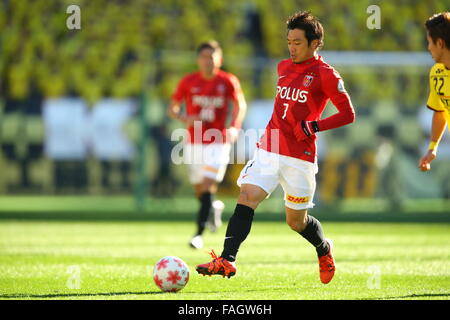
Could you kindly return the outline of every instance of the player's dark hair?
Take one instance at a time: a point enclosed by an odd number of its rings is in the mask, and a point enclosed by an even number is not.
[[[308,40],[308,45],[310,45],[313,40],[319,40],[318,48],[321,48],[323,45],[324,32],[323,27],[319,20],[308,12],[304,11],[296,13],[288,18],[286,22],[288,31],[296,29],[304,30],[306,39]]]
[[[214,40],[211,40],[200,44],[197,48],[197,56],[202,51],[205,49],[210,49],[214,51],[214,52],[218,51],[216,52],[222,53],[222,50],[218,42]]]
[[[429,35],[434,43],[436,43],[437,39],[442,39],[444,42],[447,49],[450,49],[450,12],[445,12],[439,13],[432,16],[426,21],[425,26],[427,30]]]

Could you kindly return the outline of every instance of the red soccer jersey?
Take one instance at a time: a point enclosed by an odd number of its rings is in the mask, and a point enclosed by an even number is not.
[[[342,79],[336,70],[323,61],[322,56],[317,56],[298,64],[293,63],[290,59],[281,61],[278,66],[278,81],[273,114],[257,147],[259,147],[268,151],[312,162],[316,162],[316,135],[312,135],[306,139],[298,142],[294,133],[294,126],[303,120],[317,122],[320,131],[331,129],[350,123],[354,120],[354,111],[349,97],[344,88]],[[330,98],[340,112],[325,119],[319,120]]]
[[[186,106],[186,114],[189,116],[199,116],[201,120],[201,130],[194,131],[194,125],[188,128],[189,132],[188,143],[200,143],[207,144],[216,142],[216,133],[220,132],[221,142],[225,142],[225,133],[229,102],[231,100],[238,100],[238,96],[241,92],[239,80],[232,74],[219,70],[218,74],[213,79],[206,79],[198,72],[193,73],[186,76],[180,81],[176,90],[172,96],[172,99],[180,102],[184,99]],[[205,132],[210,129],[217,129],[214,131]]]

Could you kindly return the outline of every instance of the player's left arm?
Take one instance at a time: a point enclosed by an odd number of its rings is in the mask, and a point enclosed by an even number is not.
[[[339,74],[334,71],[327,70],[321,74],[322,89],[326,96],[330,99],[337,109],[337,113],[326,118],[315,121],[309,121],[303,120],[301,123],[301,130],[300,134],[306,138],[320,131],[324,131],[344,126],[355,121],[355,112],[350,97],[345,89],[343,81]]]
[[[447,121],[444,110],[440,112],[438,111],[434,111],[433,118],[432,117],[431,140],[428,149],[425,155],[419,160],[419,164],[418,166],[421,171],[429,171],[431,168],[431,162],[436,158],[438,145],[444,133],[445,129],[447,125]]]
[[[238,79],[235,77],[231,77],[231,94],[232,110],[230,126],[228,132],[230,138],[230,142],[233,143],[237,140],[239,130],[241,129],[245,116],[247,108],[247,104]]]
[[[436,65],[431,68],[429,76],[429,85],[430,91],[429,96],[427,102],[427,106],[430,110],[434,111],[432,121],[431,134],[430,138],[431,140],[427,151],[425,155],[419,160],[419,164],[418,166],[421,171],[429,171],[431,168],[431,162],[436,158],[438,145],[444,133],[447,124],[447,120],[446,111],[438,93],[437,88],[437,80],[436,71],[439,67]]]

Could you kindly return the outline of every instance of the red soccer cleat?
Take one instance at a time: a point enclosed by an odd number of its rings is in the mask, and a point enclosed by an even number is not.
[[[335,262],[332,254],[334,253],[332,252],[333,246],[333,242],[329,239],[325,239],[328,243],[330,248],[329,252],[324,256],[319,257],[319,261],[320,279],[322,283],[327,284],[331,281],[334,275],[335,271]]]
[[[205,264],[201,264],[197,266],[196,270],[199,274],[211,276],[216,274],[228,277],[234,276],[236,272],[236,268],[235,263],[227,260],[225,258],[219,257],[218,258],[214,251],[213,249],[210,254],[213,259],[211,262]]]

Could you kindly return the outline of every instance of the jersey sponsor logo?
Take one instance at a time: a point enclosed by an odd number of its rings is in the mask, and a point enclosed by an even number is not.
[[[314,78],[314,77],[310,75],[306,75],[304,78],[303,82],[303,86],[305,87],[309,87],[311,84]]]
[[[301,90],[297,88],[285,87],[277,86],[277,92],[276,97],[280,96],[280,98],[288,100],[296,101],[302,103],[306,102],[307,101],[307,97],[308,91],[304,90]]]
[[[308,203],[309,201],[309,197],[298,197],[291,195],[288,194],[286,198],[287,201],[298,204],[303,203]]]
[[[450,113],[450,97],[445,97],[447,98],[441,97],[440,99],[442,103],[444,106],[445,107],[446,107],[448,112]]]
[[[211,96],[197,95],[193,95],[192,98],[192,103],[203,108],[219,108],[223,106],[224,104],[224,97],[218,96]]]

